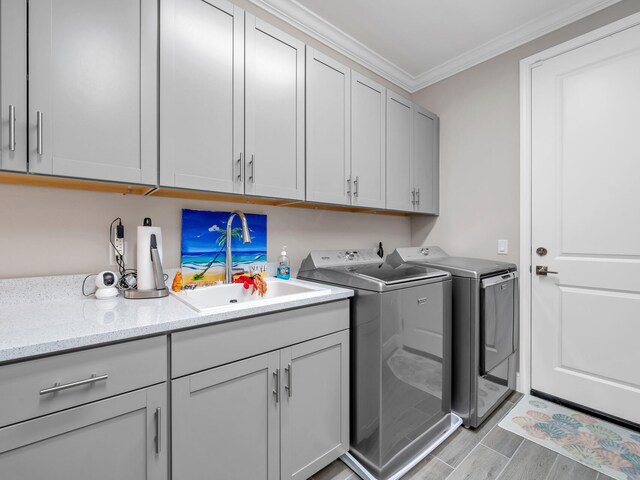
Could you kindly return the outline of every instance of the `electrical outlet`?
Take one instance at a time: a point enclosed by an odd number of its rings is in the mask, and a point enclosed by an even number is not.
[[[109,265],[117,265],[117,261],[116,254],[123,258],[125,264],[127,261],[127,254],[126,256],[127,248],[127,243],[124,239],[120,238],[116,238],[112,241],[116,248],[115,251],[113,247],[109,242]]]

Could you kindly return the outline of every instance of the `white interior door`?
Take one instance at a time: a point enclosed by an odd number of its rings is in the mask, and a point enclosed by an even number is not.
[[[640,351],[637,346],[640,333],[640,132],[637,125],[640,108],[640,27],[635,27],[545,61],[532,69],[532,260],[534,273],[532,283],[532,389],[640,424]],[[548,266],[549,275],[535,275],[537,266]],[[546,256],[535,252],[541,247],[547,249]]]

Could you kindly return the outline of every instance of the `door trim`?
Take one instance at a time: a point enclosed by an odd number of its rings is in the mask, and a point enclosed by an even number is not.
[[[532,70],[547,60],[628,29],[640,24],[640,13],[636,13],[556,46],[535,54],[520,61],[520,269],[521,273],[520,280],[521,293],[520,304],[520,340],[519,373],[517,390],[528,393],[531,389],[531,363],[532,357],[531,338],[532,254],[532,195],[531,156],[532,140],[531,135],[532,121],[531,117],[532,105]]]

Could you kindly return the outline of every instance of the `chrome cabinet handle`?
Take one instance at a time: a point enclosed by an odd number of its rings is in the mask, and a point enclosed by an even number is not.
[[[418,188],[415,189],[416,195],[416,205],[420,205],[420,189]]]
[[[41,156],[43,155],[43,114],[40,110],[37,113],[37,154]]]
[[[161,409],[162,408],[158,407],[155,412],[156,434],[155,442],[156,446],[156,454],[159,454],[161,451],[161,426],[162,428],[161,421],[162,416],[161,413]]]
[[[9,147],[10,151],[16,151],[16,142],[15,131],[16,121],[15,110],[15,106],[11,105],[9,107]]]
[[[286,389],[288,393],[288,397],[292,397],[292,365],[293,364],[289,363],[285,370],[287,374],[287,385],[285,385],[285,389]]]
[[[416,192],[415,188],[414,188],[411,193],[412,193],[412,202],[411,200],[412,205],[415,205],[416,203]]]
[[[101,381],[107,380],[108,376],[107,374],[98,376],[93,374],[89,378],[82,380],[61,385],[57,383],[52,387],[47,388],[40,390],[40,395],[44,395],[80,386],[85,385],[92,384]]]
[[[251,158],[249,164],[251,167],[251,175],[249,178],[251,181],[251,183],[255,183],[255,155],[253,154],[252,153]]]
[[[237,166],[238,172],[235,178],[236,178],[237,181],[242,182],[242,174],[243,170],[242,165],[243,154],[241,151],[237,160],[234,160],[234,167],[237,162]]]
[[[354,181],[354,197],[358,197],[359,193],[358,191],[359,189],[359,176],[356,176],[356,178]]]
[[[349,177],[346,179],[347,185],[347,196],[352,196],[351,183],[351,177]]]
[[[549,274],[559,274],[559,272],[553,271],[549,271],[547,266],[536,266],[536,275],[546,276]]]
[[[276,404],[279,403],[280,399],[280,369],[276,368],[275,372],[273,373],[275,385],[275,389],[273,391],[274,397],[275,395],[275,400]]]

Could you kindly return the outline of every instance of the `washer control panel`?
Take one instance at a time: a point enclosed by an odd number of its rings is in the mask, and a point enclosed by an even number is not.
[[[354,249],[352,250],[318,251],[314,251],[309,254],[316,268],[325,267],[374,264],[379,264],[384,262],[378,255],[375,249]]]

